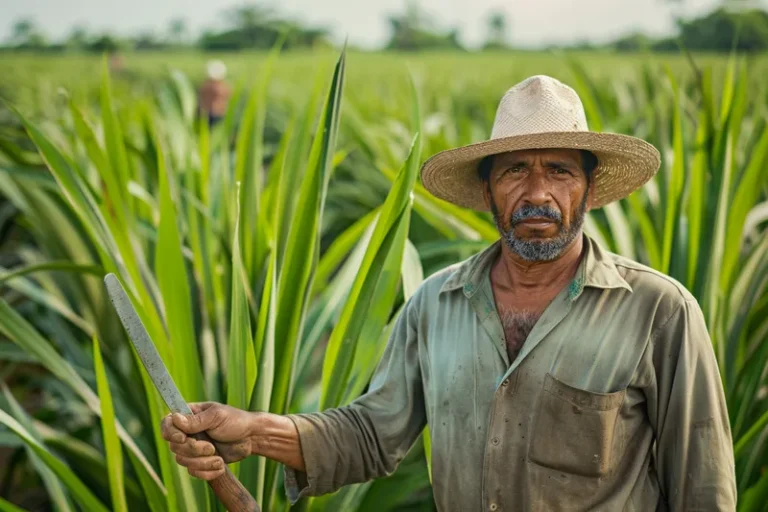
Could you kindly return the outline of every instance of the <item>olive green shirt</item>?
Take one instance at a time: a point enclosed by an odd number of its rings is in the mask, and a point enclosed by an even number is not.
[[[675,280],[640,264],[608,252],[585,235],[585,251],[573,281],[556,296],[534,326],[517,358],[510,362],[490,282],[490,268],[500,252],[500,241],[478,254],[427,279],[407,303],[399,318],[367,393],[347,406],[318,413],[291,415],[298,429],[306,473],[285,469],[287,493],[292,502],[303,496],[330,493],[345,485],[385,476],[394,470],[427,424],[432,438],[432,477],[435,502],[440,511],[577,511],[735,511],[736,491],[731,431],[716,360],[701,310],[692,295]]]

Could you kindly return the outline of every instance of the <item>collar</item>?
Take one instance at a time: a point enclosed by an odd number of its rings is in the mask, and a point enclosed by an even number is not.
[[[585,253],[580,263],[573,280],[569,286],[569,296],[572,302],[579,297],[585,287],[591,287],[603,289],[624,288],[631,292],[633,291],[631,287],[618,271],[613,261],[612,254],[604,249],[597,241],[584,234]],[[501,241],[499,239],[487,248],[458,264],[455,270],[440,289],[440,293],[462,289],[466,296],[470,297],[480,289],[487,272],[501,251]]]

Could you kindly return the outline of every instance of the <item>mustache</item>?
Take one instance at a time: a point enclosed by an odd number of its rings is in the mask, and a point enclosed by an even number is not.
[[[562,221],[562,214],[555,209],[549,206],[537,206],[527,205],[520,208],[513,213],[511,217],[511,225],[513,226],[527,219],[534,218],[546,218],[554,221],[561,225]]]

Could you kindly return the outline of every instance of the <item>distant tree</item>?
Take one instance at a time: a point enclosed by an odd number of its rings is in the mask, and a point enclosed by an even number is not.
[[[88,50],[93,52],[102,53],[113,53],[121,49],[122,44],[113,36],[109,34],[104,34],[91,41],[88,45]]]
[[[145,32],[137,36],[133,41],[133,48],[137,51],[150,51],[168,49],[168,42],[161,40],[154,32],[148,31],[150,32]]]
[[[444,34],[439,32],[433,27],[428,18],[422,11],[416,0],[407,0],[405,10],[402,14],[388,17],[388,21],[391,31],[390,39],[385,49],[413,51],[432,49],[461,49],[457,30],[452,30]]]
[[[75,50],[83,50],[87,48],[89,41],[89,35],[86,28],[82,26],[75,26],[72,30],[66,40],[65,45],[68,49]]]
[[[651,38],[644,34],[638,33],[634,33],[623,37],[614,42],[612,46],[618,51],[631,52],[650,50],[653,44],[653,42]]]
[[[495,10],[490,13],[487,20],[488,36],[484,48],[488,49],[507,48],[507,37],[508,27],[506,15],[502,10]]]
[[[12,30],[12,40],[15,44],[20,45],[25,43],[29,39],[31,35],[37,32],[34,22],[30,19],[20,19],[14,23]]]
[[[169,29],[170,41],[174,44],[179,46],[185,44],[187,37],[187,24],[185,19],[181,18],[176,18],[171,20],[169,24]]]
[[[233,51],[250,48],[269,48],[275,45],[285,35],[284,48],[302,47],[324,45],[328,43],[328,30],[321,28],[309,28],[295,22],[278,18],[272,10],[257,4],[250,4],[225,11],[225,17],[229,22],[230,28],[222,32],[207,31],[200,39],[199,45],[203,50],[218,51]]]
[[[686,21],[679,22],[679,38],[688,50],[709,51],[729,51],[734,47],[740,51],[752,52],[768,50],[768,12],[758,9],[729,9],[721,7],[701,17]]]
[[[21,19],[13,23],[11,41],[12,45],[20,49],[26,49],[35,50],[44,49],[47,45],[46,38],[31,19]]]
[[[251,29],[262,26],[273,20],[274,20],[274,11],[270,8],[257,4],[248,4],[231,9],[225,13],[225,17],[230,21],[231,26],[243,29]]]

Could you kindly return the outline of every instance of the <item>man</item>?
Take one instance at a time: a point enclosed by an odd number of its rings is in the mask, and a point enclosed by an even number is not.
[[[628,136],[589,132],[580,99],[572,89],[549,77],[535,75],[509,90],[499,105],[491,140],[440,153],[427,161],[422,170],[423,183],[434,195],[462,206],[493,212],[501,240],[482,252],[427,279],[410,300],[399,318],[368,392],[347,407],[311,414],[284,416],[241,411],[218,404],[194,405],[195,416],[165,418],[163,432],[178,460],[195,476],[208,479],[221,475],[223,463],[210,444],[192,441],[185,435],[203,430],[226,444],[224,459],[231,462],[253,454],[275,459],[286,465],[286,486],[290,499],[332,492],[341,486],[387,475],[395,469],[426,424],[431,431],[434,497],[439,510],[541,511],[564,510],[643,511],[735,511],[736,496],[731,432],[718,370],[701,310],[689,292],[674,280],[637,263],[610,253],[582,232],[585,213],[628,195],[657,173],[661,158],[651,144]]]
[[[207,72],[208,78],[201,86],[199,94],[199,107],[202,115],[206,116],[211,127],[218,123],[226,114],[231,93],[230,89],[225,80],[227,70],[225,64],[219,60],[213,60],[207,63]]]

